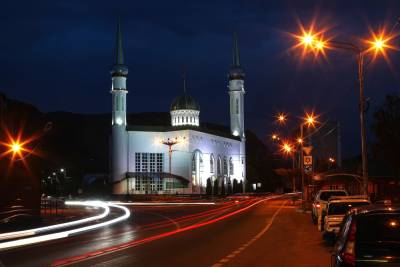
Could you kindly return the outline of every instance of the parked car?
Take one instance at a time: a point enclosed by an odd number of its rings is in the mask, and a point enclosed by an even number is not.
[[[339,232],[341,223],[346,214],[350,209],[362,206],[366,206],[371,204],[367,196],[341,196],[339,197],[331,197],[328,202],[326,210],[321,212],[322,213],[323,237],[326,241],[333,241]]]
[[[400,205],[371,205],[351,210],[344,219],[342,227],[332,256],[334,262],[333,266],[339,267],[358,266],[400,266]]]
[[[321,218],[322,210],[324,210],[328,201],[330,197],[335,196],[346,196],[349,194],[344,190],[320,190],[315,196],[312,206],[312,210],[311,215],[313,223],[316,224],[319,222],[321,223]]]

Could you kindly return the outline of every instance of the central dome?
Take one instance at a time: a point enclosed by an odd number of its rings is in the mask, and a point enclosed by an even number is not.
[[[183,95],[176,97],[173,101],[171,105],[171,111],[182,110],[193,110],[200,111],[200,109],[199,105],[196,100],[192,97],[186,94],[183,94]]]

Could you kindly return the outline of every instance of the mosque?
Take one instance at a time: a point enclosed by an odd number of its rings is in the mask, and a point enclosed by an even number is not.
[[[240,64],[237,38],[234,34],[233,51],[233,62],[228,73],[228,81],[230,108],[230,131],[226,132],[214,130],[203,126],[200,120],[200,105],[194,98],[187,94],[185,82],[183,94],[174,99],[170,107],[170,113],[171,121],[170,126],[149,126],[127,125],[126,113],[127,109],[126,100],[128,92],[126,84],[128,69],[124,62],[122,36],[120,24],[118,24],[115,59],[111,72],[112,80],[112,111],[111,164],[111,178],[114,194],[204,194],[208,189],[215,193],[232,192],[232,187],[244,188],[246,177],[245,133],[244,124],[244,80],[245,74]]]

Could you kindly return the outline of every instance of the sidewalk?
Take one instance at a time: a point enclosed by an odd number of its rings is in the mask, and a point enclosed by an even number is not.
[[[228,266],[263,266],[286,267],[330,267],[330,258],[332,247],[327,245],[322,239],[322,235],[312,223],[310,213],[305,213],[297,206],[291,206],[292,202],[288,201],[286,206],[280,212],[271,226],[270,230],[266,233],[246,251]]]

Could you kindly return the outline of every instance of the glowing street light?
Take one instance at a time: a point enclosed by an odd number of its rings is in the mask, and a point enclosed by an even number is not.
[[[298,138],[297,141],[298,144],[302,144],[303,143],[303,139],[302,138]]]
[[[275,141],[279,140],[279,136],[276,134],[272,134],[271,139]]]
[[[364,60],[364,56],[374,51],[373,60],[377,55],[378,53],[382,54],[385,60],[389,61],[386,51],[388,49],[396,49],[388,43],[397,36],[391,34],[387,35],[383,32],[376,34],[373,31],[371,40],[366,40],[367,47],[361,47],[356,44],[329,39],[324,41],[321,36],[324,31],[317,33],[313,33],[314,23],[313,23],[309,31],[306,31],[302,25],[300,25],[302,34],[300,35],[293,35],[300,41],[295,47],[303,46],[303,49],[307,50],[310,49],[316,51],[322,51],[326,47],[342,50],[353,53],[356,57],[358,68],[359,92],[360,127],[361,131],[361,143],[362,165],[363,186],[362,188],[363,194],[368,194],[368,181],[367,158],[366,125],[365,127],[365,104],[366,100],[364,94],[364,68],[365,64]],[[306,117],[306,124],[313,127],[315,123],[312,117]]]
[[[281,113],[277,115],[277,120],[279,124],[284,124],[286,122],[287,118],[287,116],[283,113]]]
[[[317,122],[316,120],[316,116],[312,113],[310,114],[306,114],[305,120],[305,124],[309,127],[311,126],[314,127]]]
[[[11,143],[11,149],[13,153],[19,153],[21,150],[21,144],[17,143],[13,143],[12,145]]]
[[[319,40],[315,42],[315,48],[318,50],[323,50],[325,46],[325,45],[324,41]]]
[[[281,146],[281,150],[286,154],[292,154],[290,153],[294,152],[293,146],[289,143],[288,142],[284,142]]]

